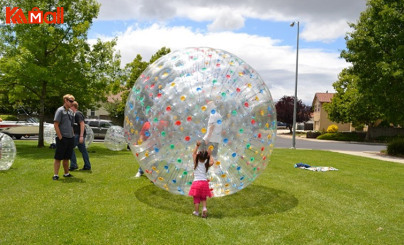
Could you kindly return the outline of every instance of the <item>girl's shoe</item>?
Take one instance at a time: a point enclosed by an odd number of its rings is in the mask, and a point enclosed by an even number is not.
[[[193,211],[192,215],[193,214],[195,216],[199,216],[199,212]]]
[[[202,212],[202,218],[207,218],[208,214],[208,213],[206,208],[204,208]]]

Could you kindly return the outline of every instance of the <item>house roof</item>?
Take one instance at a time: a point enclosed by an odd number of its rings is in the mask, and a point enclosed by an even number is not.
[[[119,92],[118,94],[114,95],[115,94],[110,94],[107,99],[107,101],[113,103],[117,101],[121,101],[122,100],[121,95],[122,97],[123,92]]]
[[[314,98],[313,101],[314,102],[316,98],[317,98],[320,103],[330,103],[332,98],[335,93],[330,93],[326,92],[328,93],[316,93]]]

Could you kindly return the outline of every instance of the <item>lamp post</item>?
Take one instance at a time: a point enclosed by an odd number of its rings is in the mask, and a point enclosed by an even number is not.
[[[298,74],[298,62],[299,44],[299,30],[300,24],[299,26],[299,21],[295,21],[290,24],[291,27],[294,27],[295,24],[297,24],[297,39],[296,58],[296,64],[295,83],[295,89],[294,102],[293,121],[293,131],[292,144],[292,148],[295,149],[296,147],[296,143],[295,139],[296,135],[296,123],[297,105],[297,92]]]

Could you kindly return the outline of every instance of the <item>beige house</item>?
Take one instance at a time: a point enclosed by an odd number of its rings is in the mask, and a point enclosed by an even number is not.
[[[334,93],[330,93],[326,92],[327,93],[316,93],[313,100],[313,130],[316,131],[326,131],[328,127],[329,126],[333,124],[337,125],[338,127],[338,131],[342,132],[343,131],[355,131],[355,129],[348,123],[343,123],[343,124],[330,121],[328,117],[328,113],[326,112],[324,108],[324,104],[329,103],[330,103]]]
[[[88,109],[87,112],[87,117],[90,118],[107,119],[111,119],[109,115],[109,113],[103,106],[103,104],[106,102],[100,102],[99,106],[98,108]],[[113,103],[121,100],[121,94],[123,93],[119,93],[116,95],[109,95],[107,101],[109,103]]]

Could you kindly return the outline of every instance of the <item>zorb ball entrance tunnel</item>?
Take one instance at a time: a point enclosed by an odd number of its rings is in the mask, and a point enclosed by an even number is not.
[[[232,194],[244,188],[253,182],[269,164],[269,158],[273,150],[276,133],[276,113],[272,97],[265,83],[256,71],[241,59],[226,51],[209,48],[188,48],[172,52],[156,61],[147,68],[137,80],[128,98],[125,111],[124,133],[132,152],[148,178],[156,185],[174,194],[187,195],[193,180],[194,163],[192,157],[192,153],[197,141],[202,141],[208,132],[208,123],[214,123],[216,129],[214,137],[218,142],[214,165],[209,170],[207,174],[210,188],[215,197]]]

